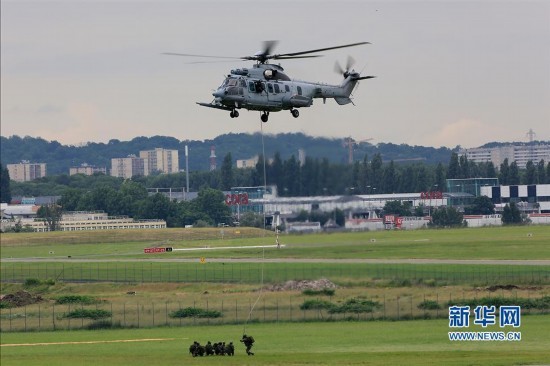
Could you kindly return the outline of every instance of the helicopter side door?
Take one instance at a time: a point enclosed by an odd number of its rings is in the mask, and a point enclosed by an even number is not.
[[[283,110],[283,100],[285,96],[286,89],[282,83],[275,82],[267,82],[267,87],[268,105],[276,110]]]
[[[258,80],[248,80],[247,97],[247,108],[250,109],[264,111],[277,111],[282,109],[282,100],[283,94],[280,92],[285,89],[280,87],[282,86],[277,83],[269,82]]]
[[[263,110],[263,109],[267,103],[267,96],[265,91],[265,83],[259,80],[248,79],[247,98],[246,97],[247,102],[247,108],[253,110]]]

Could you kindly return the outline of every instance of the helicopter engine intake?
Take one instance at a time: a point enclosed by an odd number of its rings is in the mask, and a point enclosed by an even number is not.
[[[294,95],[294,96],[287,98],[283,98],[283,105],[291,107],[308,107],[312,105],[313,103],[313,99],[308,97],[298,95]]]

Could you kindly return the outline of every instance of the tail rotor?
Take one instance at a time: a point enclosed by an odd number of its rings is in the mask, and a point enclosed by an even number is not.
[[[350,70],[353,66],[355,64],[355,60],[350,56],[348,56],[346,63],[345,69],[343,69],[341,65],[336,60],[334,70],[337,73],[343,75],[345,79],[346,78],[350,75]]]

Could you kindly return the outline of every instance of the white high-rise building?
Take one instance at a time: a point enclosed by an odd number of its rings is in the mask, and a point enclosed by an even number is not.
[[[550,160],[550,144],[530,144],[528,145],[511,145],[487,148],[479,148],[463,149],[459,151],[459,155],[466,155],[467,159],[476,163],[485,162],[492,162],[494,166],[498,168],[503,163],[506,158],[510,164],[515,161],[519,168],[525,168],[528,161],[531,161],[536,164],[541,160],[544,160],[547,164]]]
[[[171,150],[159,148],[155,148],[154,150],[140,151],[139,155],[141,159],[146,159],[148,163],[148,172],[151,173],[157,171],[168,174],[173,173],[179,172],[179,159],[178,150]]]
[[[127,179],[131,178],[133,176],[139,176],[137,175],[145,176],[149,175],[148,163],[147,159],[139,158],[134,155],[130,155],[125,158],[115,158],[111,159],[112,166],[111,167],[111,176],[124,178]]]
[[[10,179],[19,182],[25,182],[34,180],[46,176],[46,163],[31,163],[28,161],[23,161],[17,164],[7,164],[7,168],[9,173]]]

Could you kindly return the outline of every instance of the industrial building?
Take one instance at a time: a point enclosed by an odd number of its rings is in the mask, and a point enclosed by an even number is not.
[[[486,196],[493,200],[496,211],[494,215],[468,215],[464,217],[469,226],[501,225],[501,214],[505,205],[514,201],[523,213],[528,214],[532,224],[550,224],[550,185],[516,186],[499,186],[497,178],[473,178],[471,179],[451,179],[446,182],[448,192],[433,191],[429,192],[361,195],[319,196],[307,197],[278,197],[276,186],[258,187],[234,187],[226,196],[226,202],[231,208],[233,215],[237,218],[245,212],[263,214],[268,218],[277,216],[284,222],[295,217],[302,211],[332,212],[337,209],[343,211],[346,215],[345,230],[378,230],[386,228],[414,229],[426,227],[430,220],[431,211],[439,207],[454,206],[461,210],[466,206],[472,204],[475,197]],[[390,200],[410,203],[412,207],[423,206],[425,217],[395,217],[393,221],[386,217],[379,217],[378,214]],[[303,225],[292,224],[293,230],[304,229]],[[316,224],[307,225],[307,230],[318,229]]]
[[[540,184],[538,185],[515,185],[507,186],[485,187],[481,187],[481,195],[491,198],[497,209],[500,210],[507,204],[514,202],[521,211],[528,213],[550,213],[550,184]]]
[[[101,230],[132,229],[157,229],[166,228],[166,222],[163,220],[135,220],[126,216],[118,216],[112,217],[102,211],[78,211],[64,213],[58,225],[58,231],[78,231]],[[2,218],[1,223],[1,231],[4,232],[17,225],[30,228],[36,232],[46,232],[50,230],[45,220],[37,218],[38,205],[12,205],[2,204],[1,209]]]

